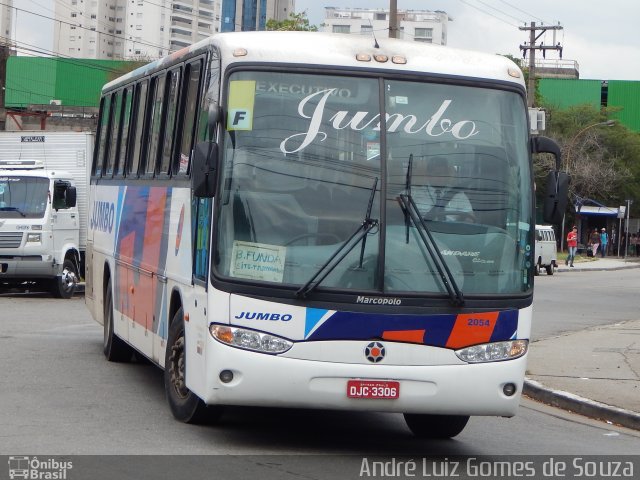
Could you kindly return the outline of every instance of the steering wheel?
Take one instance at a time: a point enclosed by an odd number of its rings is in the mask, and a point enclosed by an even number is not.
[[[294,243],[304,239],[311,238],[328,238],[336,241],[333,243],[339,243],[342,239],[337,235],[330,232],[313,232],[311,233],[307,233],[296,236],[283,245],[285,246],[289,246]]]

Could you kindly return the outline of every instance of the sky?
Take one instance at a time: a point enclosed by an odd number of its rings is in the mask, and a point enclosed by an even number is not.
[[[537,27],[541,22],[546,25],[561,25],[564,29],[557,32],[555,40],[563,45],[563,60],[577,60],[581,79],[618,80],[640,80],[640,34],[637,29],[640,16],[640,0],[537,0],[533,1],[515,0],[397,0],[398,9],[429,10],[443,10],[454,20],[448,23],[448,46],[481,51],[489,53],[509,54],[519,58],[523,56],[518,46],[529,41],[529,32],[517,28],[534,21]],[[296,12],[306,11],[311,24],[320,25],[325,17],[325,6],[359,8],[389,8],[389,0],[296,0]],[[553,45],[553,32],[549,31],[539,39],[546,45]],[[556,59],[559,55],[554,51],[547,51],[547,59]]]
[[[640,0],[546,0],[527,1],[521,0],[397,0],[398,9],[431,10],[441,10],[447,12],[452,19],[448,26],[448,46],[521,57],[519,46],[529,39],[527,31],[521,31],[517,28],[533,21],[537,24],[557,25],[559,21],[563,29],[557,33],[556,40],[563,45],[563,60],[577,60],[581,79],[620,80],[640,80],[640,35],[637,29],[637,23],[640,16]],[[25,11],[15,13],[15,38],[20,45],[35,45],[39,50],[51,51],[53,47],[53,20],[35,16],[26,12],[30,11],[53,18],[54,0],[14,0],[14,6]],[[319,25],[323,22],[325,6],[360,8],[389,8],[389,0],[295,0],[297,12],[306,11],[311,24]],[[553,44],[553,33],[549,31],[540,39],[546,45]],[[547,59],[559,58],[556,51],[548,51]],[[69,0],[56,0],[60,3],[69,4]]]

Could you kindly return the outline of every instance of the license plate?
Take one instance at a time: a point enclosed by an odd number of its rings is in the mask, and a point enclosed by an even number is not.
[[[349,380],[347,383],[347,398],[353,398],[376,399],[395,399],[399,398],[400,383],[396,381],[366,380]]]

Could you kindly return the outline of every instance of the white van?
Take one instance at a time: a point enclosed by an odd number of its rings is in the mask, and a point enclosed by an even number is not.
[[[557,246],[555,234],[552,226],[548,225],[536,225],[535,250],[535,259],[534,271],[535,275],[539,275],[542,268],[545,268],[548,275],[553,275],[555,267],[557,269]]]

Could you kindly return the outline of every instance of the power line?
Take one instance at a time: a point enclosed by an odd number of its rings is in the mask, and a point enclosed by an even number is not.
[[[58,19],[41,14],[36,13],[31,11],[12,6],[5,3],[0,2],[0,5],[12,8],[17,11],[21,11],[32,15],[51,20],[58,23],[67,25],[89,31],[104,35],[118,39],[128,41],[142,45],[148,46],[160,49],[166,49],[166,47],[159,45],[148,43],[147,42],[128,39],[125,37],[112,34],[106,32],[102,32],[77,24]]]
[[[522,13],[528,17],[535,18],[533,19],[539,20],[544,23],[544,20],[529,13],[528,13],[504,0],[498,0],[502,3]]]
[[[524,23],[521,19],[513,16],[509,14],[504,11],[497,8],[481,0],[477,0],[478,2],[479,3],[484,5],[487,7],[500,13],[519,22],[520,23]]]
[[[0,36],[0,40],[6,43],[10,43],[16,47],[16,48],[25,52],[32,52],[41,55],[46,55],[57,59],[62,62],[92,69],[99,70],[111,73],[119,73],[120,70],[105,66],[95,65],[88,65],[75,57],[67,56],[48,50],[42,48],[37,46],[22,42],[12,42],[9,38]],[[87,61],[101,61],[96,59],[87,59]]]
[[[491,13],[484,10],[477,6],[470,3],[465,0],[459,0],[460,2],[477,10],[486,15],[488,15],[496,19],[513,27],[517,27],[517,25],[511,23]]]

